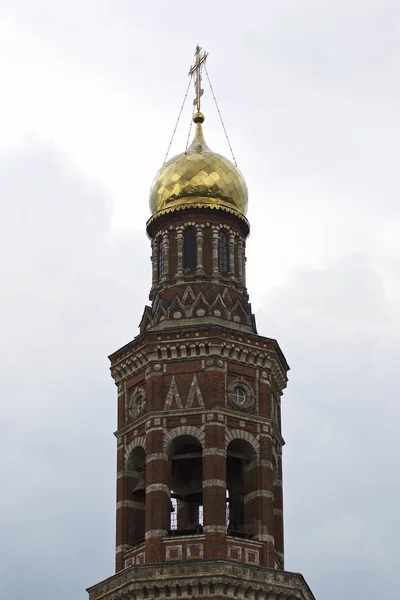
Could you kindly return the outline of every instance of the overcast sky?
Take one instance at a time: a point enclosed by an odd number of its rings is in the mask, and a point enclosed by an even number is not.
[[[286,569],[302,572],[318,600],[372,600],[397,597],[399,564],[399,471],[400,241],[399,162],[400,114],[400,4],[395,0],[204,0],[200,4],[181,0],[1,0],[0,9],[0,254],[2,281],[0,292],[0,371],[2,394],[0,409],[0,597],[10,600],[86,600],[85,588],[111,575],[114,567],[116,390],[109,375],[107,355],[135,337],[150,285],[150,249],[145,234],[150,183],[163,160],[187,84],[187,74],[197,42],[210,52],[208,68],[237,160],[249,187],[248,287],[260,334],[277,338],[291,366],[289,387],[284,396],[284,474]],[[205,135],[209,147],[230,156],[209,90],[204,86]],[[191,108],[187,105],[171,153],[184,150]]]

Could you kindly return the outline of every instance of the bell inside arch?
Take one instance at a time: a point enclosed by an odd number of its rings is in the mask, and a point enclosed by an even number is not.
[[[181,436],[174,441],[169,450],[170,475],[172,503],[171,520],[171,530],[181,531],[194,529],[200,527],[203,501],[203,479],[202,456],[202,449],[201,445],[197,439],[191,436]]]
[[[146,458],[144,448],[136,448],[131,453],[127,467],[127,469],[130,479],[130,486],[132,493],[137,499],[144,500],[145,496],[146,482]]]
[[[144,498],[145,496],[146,485],[145,478],[145,470],[144,467],[142,471],[136,471],[135,476],[136,474],[137,478],[133,488],[133,494],[136,496],[140,496]]]

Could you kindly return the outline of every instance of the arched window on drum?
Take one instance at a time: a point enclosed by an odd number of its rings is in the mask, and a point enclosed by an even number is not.
[[[228,272],[229,257],[228,256],[228,237],[226,231],[219,231],[218,248],[218,262],[219,270],[224,273]]]
[[[185,229],[184,236],[184,242],[183,265],[184,269],[196,269],[196,233],[193,228]]]

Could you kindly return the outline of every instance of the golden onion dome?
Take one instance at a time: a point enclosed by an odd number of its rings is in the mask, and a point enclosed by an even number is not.
[[[235,165],[223,156],[210,150],[205,141],[202,128],[204,117],[202,113],[198,112],[194,116],[193,120],[196,125],[195,135],[191,144],[185,152],[174,157],[164,164],[157,174],[153,182],[150,193],[150,207],[153,217],[166,213],[193,207],[206,207],[228,211],[242,217],[246,214],[248,202],[248,195],[246,183],[242,175]]]

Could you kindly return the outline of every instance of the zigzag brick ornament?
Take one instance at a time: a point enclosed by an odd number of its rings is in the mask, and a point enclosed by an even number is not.
[[[150,193],[151,216],[146,226],[152,249],[152,282],[149,306],[145,307],[138,336],[110,356],[111,372],[118,389],[116,574],[88,589],[90,600],[128,600],[172,598],[294,600],[311,600],[315,598],[301,575],[285,571],[283,524],[281,400],[287,381],[288,364],[276,340],[258,335],[246,285],[246,240],[250,230],[246,216],[248,193],[244,178],[233,163],[208,149],[203,132],[204,115],[200,111],[202,71],[207,55],[197,48],[195,64],[189,73],[196,83],[194,138],[187,151],[165,163],[155,178]]]

